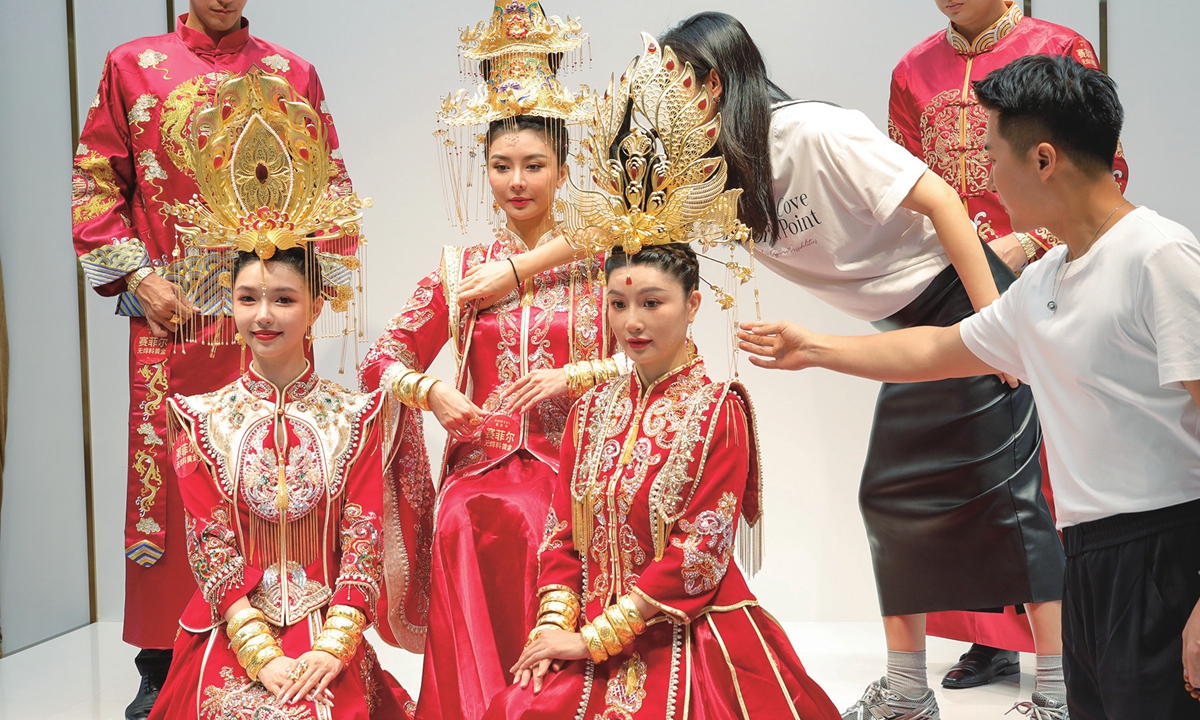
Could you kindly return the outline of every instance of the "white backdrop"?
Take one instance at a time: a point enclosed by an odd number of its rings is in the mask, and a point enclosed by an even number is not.
[[[17,142],[16,170],[0,177],[0,252],[8,284],[8,317],[14,345],[9,452],[0,540],[0,608],[5,652],[14,650],[87,621],[85,538],[83,532],[78,367],[67,197],[71,151],[66,105],[65,16],[59,4],[0,0],[0,26],[23,53],[1,44],[0,87],[5,108],[43,102],[18,128],[9,128],[12,112],[0,113],[0,149]],[[317,65],[358,194],[376,199],[364,222],[370,242],[370,337],[378,333],[423,276],[436,265],[441,245],[486,241],[490,234],[482,221],[464,238],[444,219],[433,130],[438,98],[459,88],[455,47],[459,28],[487,17],[492,3],[481,0],[422,3],[387,0],[250,0],[247,10],[252,32],[284,45]],[[877,601],[856,496],[877,384],[827,373],[769,374],[742,362],[740,371],[757,405],[766,483],[766,562],[751,586],[780,620],[866,620],[877,617]],[[578,16],[592,38],[592,67],[564,76],[567,85],[601,87],[641,49],[638,30],[658,33],[697,10],[720,9],[740,17],[760,45],[774,79],[792,94],[860,109],[884,128],[890,69],[908,48],[944,26],[933,0],[865,0],[851,5],[810,0],[743,2],[549,0],[550,14]],[[1200,25],[1200,3],[1172,0],[1147,6],[1135,0],[1109,0],[1110,67],[1129,114],[1124,143],[1131,167],[1130,198],[1196,229],[1200,218],[1193,196],[1197,186],[1182,164],[1200,149],[1191,127],[1198,103],[1187,89],[1200,85],[1200,67],[1188,47]],[[122,527],[125,492],[126,324],[112,315],[112,301],[91,295],[88,302],[99,620],[121,619],[123,582]],[[164,0],[75,0],[79,108],[87,110],[106,50],[131,38],[164,31]],[[765,316],[797,319],[823,332],[866,333],[870,326],[841,315],[763,270],[759,278]],[[34,310],[13,300],[22,274],[36,272],[63,306],[54,369],[43,361],[18,363],[18,343],[35,341],[40,330]],[[1034,0],[1034,16],[1070,25],[1098,44],[1096,0]],[[697,328],[697,340],[717,377],[726,372],[725,319],[709,299]],[[61,536],[29,561],[30,538],[45,530],[46,487],[53,484]],[[49,422],[29,426],[24,419],[39,407],[56,407],[58,463],[39,464]],[[11,221],[33,196],[50,211],[52,222],[37,228]],[[317,347],[321,371],[337,380],[339,347]],[[21,244],[30,237],[45,238],[34,257]],[[440,428],[430,423],[430,448],[442,447]],[[442,357],[431,371],[446,377],[451,363]],[[16,622],[37,606],[41,623]],[[39,22],[36,42],[24,29],[34,18]],[[53,278],[38,269],[52,257]],[[29,64],[44,52],[54,62]],[[59,381],[46,386],[51,369]],[[754,307],[746,295],[743,314]],[[29,87],[32,73],[42,85]]]

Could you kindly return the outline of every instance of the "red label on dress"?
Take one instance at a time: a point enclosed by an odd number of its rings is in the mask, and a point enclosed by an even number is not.
[[[169,353],[169,340],[165,337],[155,337],[148,326],[139,331],[135,339],[134,350],[138,362],[144,365],[155,365],[166,361]]]
[[[480,435],[480,440],[485,453],[490,458],[502,458],[519,448],[521,436],[519,418],[508,415],[493,414],[484,422]]]
[[[200,461],[200,456],[195,450],[187,435],[180,431],[177,436],[173,452],[173,462],[178,478],[187,477],[197,469]]]

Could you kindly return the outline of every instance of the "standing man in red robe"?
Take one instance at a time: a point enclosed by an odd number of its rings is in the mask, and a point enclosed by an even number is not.
[[[1007,0],[936,0],[939,9],[950,19],[950,26],[919,43],[902,58],[893,72],[889,110],[889,135],[956,188],[983,241],[1016,272],[1036,261],[1059,241],[1045,229],[1014,234],[1007,212],[994,191],[988,189],[990,160],[984,148],[987,128],[987,112],[979,103],[972,84],[1020,57],[1041,54],[1070,56],[1085,66],[1100,69],[1094,50],[1086,39],[1068,28],[1025,16],[1018,3]],[[998,676],[1019,673],[1019,651],[1035,651],[1028,622],[1011,608],[1001,613],[946,612],[928,615],[928,633],[974,643],[941,682],[945,688],[966,688],[986,684]],[[1061,655],[1042,652],[1039,656],[1039,678],[1047,680],[1046,686],[1061,687]],[[1124,192],[1127,181],[1128,167],[1119,146],[1112,173]],[[1048,478],[1042,489],[1053,507]],[[1045,474],[1044,448],[1041,463]]]
[[[142,681],[137,695],[125,712],[129,720],[147,718],[166,675],[180,616],[197,587],[189,563],[182,505],[172,461],[168,458],[165,398],[171,393],[194,394],[220,388],[241,374],[227,307],[189,297],[178,283],[198,260],[185,252],[163,207],[177,201],[187,202],[198,190],[184,150],[195,111],[209,104],[218,80],[256,68],[283,78],[316,109],[326,124],[337,175],[330,183],[336,192],[351,190],[317,73],[310,64],[282,47],[251,36],[242,13],[246,0],[190,0],[188,13],[178,18],[175,32],[131,41],[110,52],[74,158],[72,213],[75,248],[90,286],[103,296],[117,296],[117,313],[130,318],[130,391],[128,500],[125,533],[126,574],[124,640],[140,649],[136,662]]]

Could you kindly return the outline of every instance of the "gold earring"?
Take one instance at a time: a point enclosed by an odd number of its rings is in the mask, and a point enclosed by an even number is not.
[[[689,323],[687,335],[687,359],[689,363],[696,359],[698,355],[698,349],[694,341],[692,333],[692,325]]]
[[[242,336],[239,332],[235,334],[234,339],[236,343],[240,348],[240,358],[239,360],[240,374],[244,374],[246,371],[245,355],[246,351],[246,344]]]

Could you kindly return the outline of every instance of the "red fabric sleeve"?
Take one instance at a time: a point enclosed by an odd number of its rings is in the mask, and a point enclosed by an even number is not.
[[[889,103],[888,126],[889,137],[895,142],[903,146],[918,159],[924,160],[919,129],[919,120],[920,108],[916,106],[904,83],[905,77],[898,64],[892,75]]]
[[[736,531],[750,468],[747,415],[742,401],[732,394],[725,397],[714,422],[719,423],[713,433],[707,459],[695,491],[682,517],[675,523],[662,559],[652,563],[638,579],[635,589],[646,600],[670,616],[681,621],[694,619],[700,611],[712,604],[733,556]]]
[[[383,535],[383,464],[381,456],[381,423],[371,422],[369,430],[364,433],[365,438],[361,453],[347,473],[342,510],[340,539],[341,561],[331,604],[351,605],[366,613],[370,621],[374,622],[383,579],[384,540]]]
[[[539,592],[546,587],[559,586],[581,595],[583,589],[582,560],[573,543],[571,482],[576,462],[576,448],[587,417],[586,407],[595,396],[594,392],[573,406],[566,425],[571,431],[564,434],[560,450],[560,468],[539,551],[539,568],[538,584]],[[581,405],[586,409],[580,413]]]
[[[402,310],[389,321],[382,335],[374,342],[359,367],[359,379],[361,390],[370,392],[379,388],[382,375],[389,367],[398,362],[413,370],[424,371],[430,365],[449,338],[449,313],[439,269],[422,279]]]
[[[89,112],[73,162],[72,197],[72,213],[74,246],[89,284],[102,296],[115,296],[126,290],[126,274],[150,263],[150,257],[131,220],[130,205],[136,189],[136,170],[127,118],[129,109],[123,96],[118,68],[110,54],[106,59],[97,96],[97,105]]]
[[[203,596],[209,603],[217,617],[223,617],[229,606],[240,598],[247,596],[263,577],[262,571],[246,563],[238,548],[237,538],[233,530],[235,518],[230,514],[234,511],[229,500],[220,493],[207,465],[202,463],[190,474],[179,478],[179,485],[184,507],[188,554],[193,573]]]

